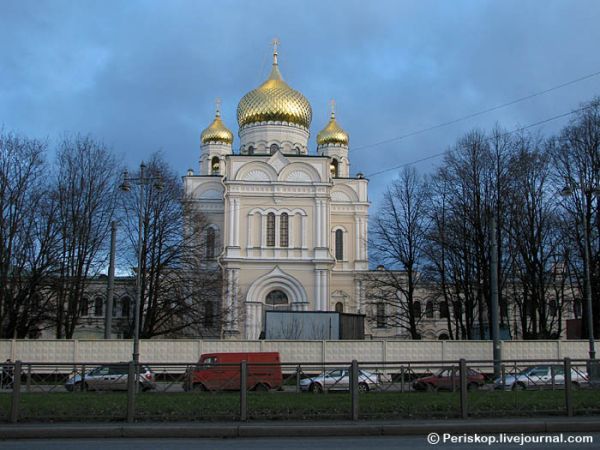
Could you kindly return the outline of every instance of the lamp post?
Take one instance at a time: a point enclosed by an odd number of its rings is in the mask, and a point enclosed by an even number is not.
[[[582,216],[584,247],[584,283],[587,323],[589,346],[589,360],[595,360],[595,347],[593,321],[593,317],[590,266],[589,239],[587,214],[583,199],[590,195],[593,197],[600,197],[600,186],[596,186],[584,184],[578,184],[570,180],[561,191],[561,195],[565,197],[571,196],[575,189],[580,189],[582,196]]]
[[[143,254],[142,234],[144,205],[144,195],[145,187],[152,182],[155,188],[159,190],[163,189],[162,178],[159,176],[149,176],[145,174],[146,165],[142,162],[140,165],[140,172],[138,177],[131,177],[126,169],[123,174],[123,181],[119,188],[123,191],[128,193],[131,189],[131,183],[139,185],[138,249],[138,267],[136,273],[136,296],[134,308],[134,326],[133,349],[132,358],[135,366],[136,376],[139,369],[139,345],[140,323],[140,311],[142,299],[142,270],[143,264],[142,260]]]

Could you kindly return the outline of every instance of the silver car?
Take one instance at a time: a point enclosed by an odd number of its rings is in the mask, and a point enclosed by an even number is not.
[[[504,376],[504,384],[501,377],[497,378],[494,382],[495,389],[517,390],[534,389],[546,389],[554,387],[563,388],[565,383],[564,366],[560,365],[543,365],[528,368],[517,374],[508,374]],[[588,377],[585,371],[575,367],[571,368],[571,379],[572,387],[578,388],[585,384],[588,384]]]
[[[323,372],[316,376],[300,380],[300,387],[302,391],[319,393],[328,390],[348,391],[350,387],[350,371],[347,369],[335,369],[327,372]],[[380,378],[379,374],[374,373],[363,370],[359,370],[358,385],[359,392],[367,392],[377,386],[380,382]]]
[[[114,364],[100,366],[86,373],[83,378],[79,372],[71,375],[65,384],[65,388],[69,391],[86,390],[92,390],[96,391],[105,390],[127,390],[128,370],[128,363]],[[154,373],[146,366],[142,366],[139,375],[139,384],[142,391],[147,391],[156,388]]]

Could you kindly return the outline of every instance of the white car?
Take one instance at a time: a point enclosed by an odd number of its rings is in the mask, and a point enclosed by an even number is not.
[[[75,373],[71,375],[65,384],[65,389],[70,392],[82,390],[92,390],[96,391],[105,390],[110,390],[115,391],[128,389],[128,366],[126,362],[120,364],[113,364],[100,366],[86,373],[82,380],[81,373]],[[145,365],[140,367],[139,380],[139,386],[142,391],[147,391],[156,388],[154,373]],[[83,387],[81,384],[83,380]]]
[[[543,365],[528,368],[518,374],[507,374],[504,378],[504,383],[502,383],[502,377],[497,378],[494,382],[495,389],[515,390],[536,389],[546,389],[554,387],[560,388],[564,388],[565,381],[564,372],[564,366],[560,365]],[[571,368],[571,379],[572,387],[578,388],[589,382],[588,376],[585,370],[575,367]]]
[[[327,372],[323,372],[316,376],[300,380],[300,387],[302,391],[307,392],[321,393],[325,389],[329,391],[348,391],[350,388],[350,371],[347,369],[335,369]],[[370,372],[363,370],[359,370],[358,385],[359,392],[367,392],[377,386],[380,382],[380,375],[375,373]]]

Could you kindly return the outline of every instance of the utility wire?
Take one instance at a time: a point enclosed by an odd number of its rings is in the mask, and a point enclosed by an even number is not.
[[[506,136],[523,131],[530,128],[541,125],[565,117],[578,113],[591,108],[592,104],[572,111],[548,118],[504,133],[500,136]],[[445,155],[448,151],[443,151],[430,156],[413,161],[405,163],[385,169],[365,175],[368,179],[378,175],[407,166],[413,165],[425,161]],[[485,140],[490,140],[494,137],[490,137]]]
[[[405,134],[385,140],[374,143],[356,147],[349,150],[352,152],[362,150],[394,142],[413,136],[444,127],[478,116],[536,97],[553,91],[600,75],[600,71],[598,71],[564,83],[552,87],[502,104],[455,119]]]

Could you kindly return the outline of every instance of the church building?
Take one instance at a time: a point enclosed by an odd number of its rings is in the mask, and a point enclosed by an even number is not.
[[[218,105],[214,120],[201,134],[199,175],[190,170],[184,180],[185,192],[192,206],[203,213],[209,225],[205,234],[206,255],[214,269],[221,266],[225,279],[221,309],[225,315],[225,338],[258,339],[263,329],[265,310],[365,312],[365,292],[361,274],[368,270],[367,236],[368,222],[368,181],[360,174],[351,177],[349,155],[349,135],[338,125],[332,105],[330,120],[317,135],[316,142],[310,142],[311,106],[306,98],[287,84],[280,73],[275,46],[271,73],[265,82],[245,95],[238,104],[237,113],[239,143],[234,147],[234,136],[222,120]]]

